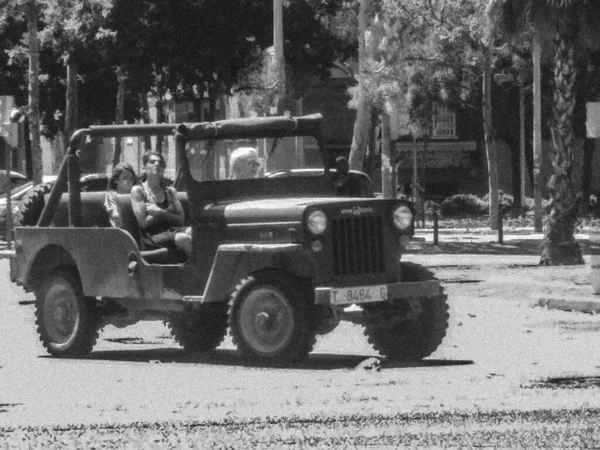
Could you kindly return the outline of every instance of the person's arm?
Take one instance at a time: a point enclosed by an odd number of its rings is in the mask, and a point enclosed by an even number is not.
[[[171,196],[174,209],[173,215],[175,216],[179,226],[182,226],[185,222],[185,212],[181,203],[177,197],[177,191],[172,187],[168,187],[167,190]]]
[[[120,227],[121,223],[117,205],[116,202],[116,193],[113,191],[108,191],[105,197],[105,208],[109,215],[109,219],[111,223],[114,227]]]
[[[146,207],[146,200],[142,186],[137,185],[132,188],[131,193],[131,197],[132,209],[136,218],[141,229],[145,229],[149,227],[154,224],[159,222],[159,217],[149,214]]]
[[[168,209],[163,209],[156,207],[149,211],[148,214],[160,216],[165,221],[174,226],[183,226],[185,218],[185,213],[181,204],[177,198],[175,188],[169,187],[165,189],[165,195],[167,196],[168,204]]]

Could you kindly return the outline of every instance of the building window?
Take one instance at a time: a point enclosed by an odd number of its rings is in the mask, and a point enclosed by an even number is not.
[[[456,117],[454,113],[442,105],[435,104],[433,110],[433,130],[432,137],[436,139],[451,139],[456,138]]]

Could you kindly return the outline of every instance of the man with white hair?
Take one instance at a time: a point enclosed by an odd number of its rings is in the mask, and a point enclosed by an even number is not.
[[[232,179],[242,179],[257,178],[260,168],[260,164],[257,150],[251,147],[240,147],[231,153],[231,159]]]

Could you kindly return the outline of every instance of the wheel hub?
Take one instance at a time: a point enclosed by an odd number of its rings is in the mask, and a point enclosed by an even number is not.
[[[277,318],[276,314],[269,312],[264,311],[257,314],[255,322],[257,328],[264,332],[274,331],[273,330],[277,325]]]
[[[54,320],[57,328],[64,334],[69,334],[72,330],[74,321],[72,313],[68,304],[62,303],[58,305],[54,311]]]
[[[57,289],[49,293],[45,308],[45,315],[46,329],[52,340],[58,343],[63,343],[68,341],[73,333],[77,325],[77,319],[78,313],[76,299],[71,291],[61,289]]]
[[[263,287],[249,293],[239,313],[241,329],[244,338],[253,349],[260,353],[276,353],[286,346],[291,336],[294,322],[292,309],[287,300],[281,293],[269,287]]]

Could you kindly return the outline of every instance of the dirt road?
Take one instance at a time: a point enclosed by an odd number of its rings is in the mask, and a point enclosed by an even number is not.
[[[321,338],[307,362],[293,369],[246,367],[236,355],[228,338],[213,355],[193,358],[182,356],[161,323],[145,322],[122,330],[107,326],[90,360],[59,360],[46,357],[34,331],[33,305],[19,305],[19,301],[33,299],[1,277],[2,319],[0,323],[0,430],[0,445],[28,432],[22,426],[83,424],[108,425],[124,424],[119,435],[132,433],[131,423],[140,422],[134,430],[178,428],[200,431],[214,423],[226,443],[229,425],[254,423],[289,422],[325,423],[312,433],[327,436],[328,423],[340,423],[337,437],[356,420],[366,437],[380,421],[396,434],[404,416],[416,420],[405,426],[417,433],[431,431],[431,423],[417,417],[452,417],[496,415],[510,419],[527,410],[534,422],[536,411],[547,411],[547,419],[572,414],[576,426],[590,443],[599,438],[588,424],[598,419],[600,404],[600,317],[586,313],[557,311],[533,306],[546,296],[593,297],[587,280],[588,266],[538,268],[536,257],[525,256],[506,259],[487,257],[475,261],[472,256],[411,255],[410,259],[433,267],[449,294],[451,321],[448,337],[436,353],[422,363],[403,366],[384,364],[379,371],[356,368],[362,361],[376,355],[368,345],[360,327],[344,323],[331,334]],[[279,435],[279,448],[287,435],[295,443],[304,439],[290,427],[257,426],[255,436],[246,426],[236,444],[250,441],[263,433]],[[518,426],[529,433],[526,415],[519,415]],[[0,263],[0,273],[7,273],[5,261]],[[95,432],[99,440],[104,433],[102,427]],[[472,432],[480,432],[474,419]],[[459,427],[457,434],[470,431]],[[563,424],[567,434],[573,430]]]

